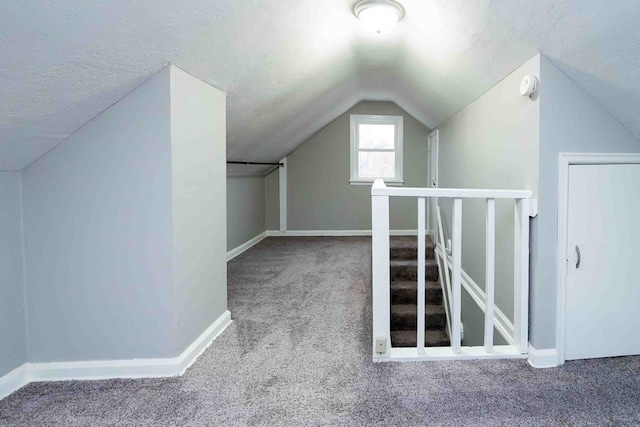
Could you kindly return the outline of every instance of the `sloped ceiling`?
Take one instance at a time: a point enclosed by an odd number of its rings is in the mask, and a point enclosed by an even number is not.
[[[406,15],[396,28],[381,35],[367,31],[351,13],[355,0],[320,1],[316,0],[116,0],[91,2],[75,0],[7,0],[0,2],[0,170],[17,170],[26,166],[170,62],[228,93],[228,159],[275,162],[356,102],[364,99],[393,101],[431,128],[474,100],[540,50],[630,130],[640,136],[640,4],[635,0],[498,1],[482,0],[400,0]],[[237,171],[254,171],[241,166]]]

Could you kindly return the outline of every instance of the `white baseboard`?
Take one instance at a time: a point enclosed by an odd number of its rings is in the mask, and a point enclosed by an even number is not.
[[[550,368],[559,366],[557,352],[555,348],[538,350],[529,343],[528,361],[531,366],[535,368]]]
[[[461,271],[462,281],[462,286],[484,314],[486,311],[486,294],[472,278],[463,270]],[[514,346],[514,325],[504,313],[500,309],[497,305],[494,305],[494,327],[507,342],[507,343]],[[447,263],[450,269],[452,268],[452,257],[447,254]],[[439,246],[437,250],[441,258],[442,258],[443,253]]]
[[[23,364],[0,378],[0,400],[1,400],[16,391],[29,383],[28,367],[27,364]]]
[[[267,230],[266,233],[268,237],[285,237],[289,236],[302,237],[322,237],[345,236],[372,236],[372,230],[289,230],[285,231]],[[417,236],[417,230],[390,230],[390,235],[397,236]]]
[[[227,262],[243,253],[266,238],[268,233],[265,231],[250,240],[227,252]]]
[[[452,347],[426,347],[424,353],[418,353],[417,347],[396,348],[392,348],[388,357],[382,357],[374,356],[373,361],[377,363],[380,362],[402,362],[463,360],[508,359],[525,359],[526,355],[521,353],[512,345],[503,345],[499,346],[493,346],[493,353],[486,353],[483,346],[463,346],[459,353],[455,353]]]
[[[197,359],[212,343],[215,339],[219,337],[232,322],[230,310],[227,310],[217,319],[186,349],[176,358],[178,363],[178,375],[183,375],[186,371]]]
[[[120,378],[145,378],[181,376],[206,349],[232,322],[230,312],[226,311],[207,328],[194,342],[177,357],[171,358],[120,360],[37,363],[27,363],[6,375],[0,378],[0,399],[7,396],[30,382],[48,381],[89,380]]]

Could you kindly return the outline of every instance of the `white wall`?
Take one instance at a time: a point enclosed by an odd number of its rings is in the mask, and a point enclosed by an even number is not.
[[[530,341],[536,349],[555,348],[555,329],[557,281],[556,249],[557,239],[558,156],[560,152],[640,152],[640,141],[556,67],[549,59],[541,57],[541,78],[540,169],[539,213],[536,232],[538,258],[532,262],[535,279],[532,284],[531,301]]]
[[[180,353],[210,326],[227,309],[226,278],[226,239],[227,235],[226,216],[226,95],[222,92],[176,67],[171,65],[171,129],[173,220],[174,282],[177,298],[178,341],[176,354]]]
[[[237,247],[259,235],[265,231],[266,216],[265,177],[259,176],[248,176],[244,177],[227,177],[227,250],[231,250]]]
[[[172,280],[171,152],[169,81],[168,67],[87,124],[65,141],[23,171],[23,180],[29,346],[31,361],[39,362],[163,357],[173,352],[176,334]]]
[[[477,100],[440,125],[439,180],[440,187],[456,188],[525,189],[533,191],[535,197],[538,190],[538,175],[540,102],[537,97],[530,99],[519,94],[519,83],[525,74],[540,75],[540,56],[536,55]],[[513,202],[496,201],[496,304],[509,318],[513,319]],[[463,268],[480,287],[484,289],[485,267],[485,203],[479,200],[464,200],[463,205],[463,235],[462,262]],[[450,238],[451,200],[440,199],[440,203],[443,210],[446,236]],[[463,314],[463,322],[470,324],[477,321],[477,316],[473,316],[468,309]],[[468,340],[472,342],[482,342],[482,338],[469,335]],[[466,328],[471,332],[480,329]]]
[[[0,377],[21,365],[27,360],[27,353],[25,319],[22,223],[20,172],[0,172]]]

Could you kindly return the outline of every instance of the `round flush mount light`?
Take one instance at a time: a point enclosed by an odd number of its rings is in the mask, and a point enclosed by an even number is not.
[[[401,5],[391,0],[362,0],[355,5],[354,10],[354,14],[368,27],[379,33],[387,30],[393,27],[404,15],[404,11]]]

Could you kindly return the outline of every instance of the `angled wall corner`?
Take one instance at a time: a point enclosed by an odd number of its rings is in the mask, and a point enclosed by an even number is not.
[[[15,369],[27,361],[26,331],[25,320],[24,280],[21,193],[21,178],[19,172],[0,172],[0,344],[0,377]],[[0,396],[2,391],[0,385]]]
[[[217,319],[227,310],[227,282],[226,278],[227,232],[226,131],[226,94],[171,64],[170,69],[171,101],[172,201],[174,281],[176,295],[177,339],[176,355],[181,353]]]
[[[30,362],[48,362],[151,358],[172,354],[176,334],[173,313],[172,273],[171,156],[169,69],[165,68],[77,131],[61,144],[23,170],[23,181],[29,354]]]
[[[28,361],[32,364],[59,362],[100,362],[171,359],[192,351],[194,342],[219,333],[219,327],[210,328],[229,316],[226,310],[226,204],[225,159],[226,141],[225,94],[173,66],[168,66],[78,130],[64,142],[22,171],[28,346]]]

